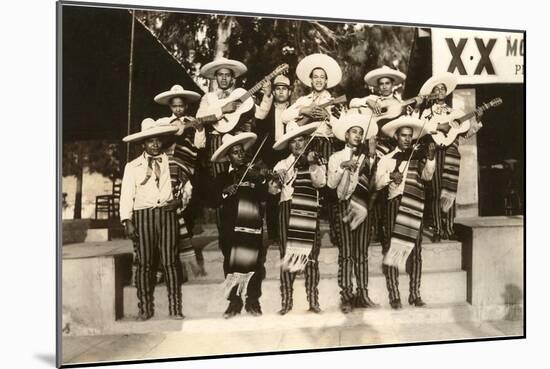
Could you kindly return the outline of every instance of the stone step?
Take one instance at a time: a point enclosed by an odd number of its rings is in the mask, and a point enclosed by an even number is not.
[[[186,318],[182,321],[169,320],[162,312],[157,312],[153,318],[144,322],[138,322],[133,318],[126,318],[117,321],[105,328],[103,334],[138,334],[142,333],[175,331],[185,333],[213,333],[221,335],[234,332],[244,332],[263,331],[267,334],[282,330],[306,328],[350,327],[358,326],[371,327],[391,326],[421,322],[425,324],[455,323],[479,320],[475,311],[467,302],[460,303],[438,304],[432,303],[422,309],[406,305],[400,310],[394,310],[388,307],[383,307],[372,309],[356,309],[348,314],[341,313],[336,306],[326,307],[320,315],[308,312],[302,307],[296,307],[284,317],[265,309],[262,317],[252,317],[243,310],[241,314],[231,319],[223,319],[220,313],[207,312],[197,316],[186,311]]]
[[[430,304],[443,304],[462,303],[466,301],[466,271],[448,271],[446,272],[423,272],[421,292],[423,299]],[[212,281],[197,281],[183,285],[182,289],[184,314],[192,318],[202,318],[208,313],[213,313],[219,315],[226,309],[227,301],[223,296],[223,291],[220,279],[217,284]],[[339,289],[336,276],[323,275],[319,285],[319,294],[321,307],[325,309],[337,309],[340,301]],[[273,313],[279,310],[281,302],[280,289],[280,282],[278,278],[272,279],[267,278],[262,285],[262,295],[261,300],[262,308],[265,313]],[[369,296],[383,307],[388,307],[388,297],[384,275],[370,275],[369,282]],[[137,316],[137,302],[136,287],[126,286],[123,292],[123,317]],[[305,295],[304,279],[299,275],[294,284],[294,309],[298,311],[307,310],[308,306]],[[155,290],[155,311],[158,316],[168,316],[166,285],[159,285]],[[407,304],[409,279],[407,274],[402,273],[399,278],[402,303]]]
[[[424,243],[422,246],[422,257],[423,271],[427,272],[432,271],[457,271],[461,270],[462,264],[462,245],[458,242],[444,242],[440,243]],[[208,250],[203,251],[205,262],[205,268],[208,274],[206,277],[201,277],[201,279],[212,280],[223,280],[223,256],[216,244],[216,248],[209,247]],[[337,275],[338,269],[338,249],[334,247],[322,247],[319,257],[320,269],[322,273],[327,274]],[[265,265],[267,278],[279,278],[280,254],[278,248],[270,247],[267,254]],[[368,253],[369,258],[368,261],[370,274],[380,274],[382,271],[382,249],[379,243],[369,246]]]

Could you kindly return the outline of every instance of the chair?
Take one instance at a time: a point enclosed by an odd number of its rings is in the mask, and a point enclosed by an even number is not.
[[[121,182],[118,178],[113,181],[112,193],[105,195],[100,195],[96,196],[95,211],[95,219],[98,219],[98,214],[102,213],[106,213],[109,220],[113,218],[117,218],[119,215],[119,203],[121,187]]]

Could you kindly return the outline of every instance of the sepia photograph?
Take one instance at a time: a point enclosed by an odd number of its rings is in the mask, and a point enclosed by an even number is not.
[[[525,338],[525,30],[389,23],[392,18],[371,20],[305,17],[299,14],[277,15],[59,1],[57,5],[57,138],[58,180],[57,309],[57,365],[63,367],[158,360],[180,360],[362,348],[367,350],[390,346]]]

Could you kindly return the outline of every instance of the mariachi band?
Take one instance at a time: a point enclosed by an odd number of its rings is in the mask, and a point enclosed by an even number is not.
[[[404,266],[410,278],[408,303],[416,307],[426,306],[420,295],[422,264],[422,239],[425,228],[434,242],[455,237],[453,228],[460,166],[459,137],[469,137],[482,127],[479,118],[488,105],[467,114],[446,104],[456,85],[456,77],[448,72],[433,76],[425,82],[416,97],[403,101],[395,91],[407,78],[401,71],[384,66],[368,72],[363,79],[375,93],[347,102],[346,96],[333,96],[329,90],[340,83],[343,74],[337,62],[326,54],[312,54],[302,59],[296,67],[296,77],[311,91],[291,104],[292,84],[286,75],[289,67],[284,63],[250,89],[236,88],[237,79],[248,71],[240,61],[222,58],[204,65],[200,72],[203,77],[215,80],[216,89],[201,96],[178,85],[154,97],[155,102],[169,107],[171,116],[154,120],[150,118],[143,120],[140,131],[125,137],[122,141],[140,143],[143,151],[125,166],[120,199],[120,216],[127,235],[134,242],[135,277],[140,321],[150,319],[154,314],[153,294],[159,269],[167,285],[170,318],[182,319],[182,264],[189,274],[205,274],[203,254],[191,245],[192,228],[196,215],[189,207],[192,198],[202,191],[204,205],[215,209],[225,279],[223,286],[228,305],[223,317],[230,318],[244,310],[253,316],[262,315],[260,301],[267,248],[264,244],[263,224],[266,220],[269,239],[277,239],[280,253],[281,316],[293,308],[293,284],[297,274],[304,273],[309,312],[322,313],[319,298],[321,235],[319,220],[323,209],[328,216],[331,242],[338,248],[338,280],[342,313],[379,306],[368,295],[368,246],[374,238],[382,243],[383,265],[391,309],[402,309],[398,283],[399,268]],[[197,184],[198,152],[205,149],[210,161],[207,178]],[[196,116],[188,115],[189,106],[200,101]],[[261,99],[254,98],[261,91]]]

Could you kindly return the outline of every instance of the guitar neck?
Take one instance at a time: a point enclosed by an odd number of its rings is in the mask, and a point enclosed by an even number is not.
[[[266,80],[270,80],[272,79],[279,74],[281,73],[275,70],[268,75],[261,81],[259,82],[255,85],[239,98],[240,101],[243,102],[245,101],[253,95],[260,90],[263,84]]]
[[[462,123],[470,119],[475,116],[476,112],[477,111],[473,111],[469,113],[468,113],[461,117],[457,119],[460,123]]]

